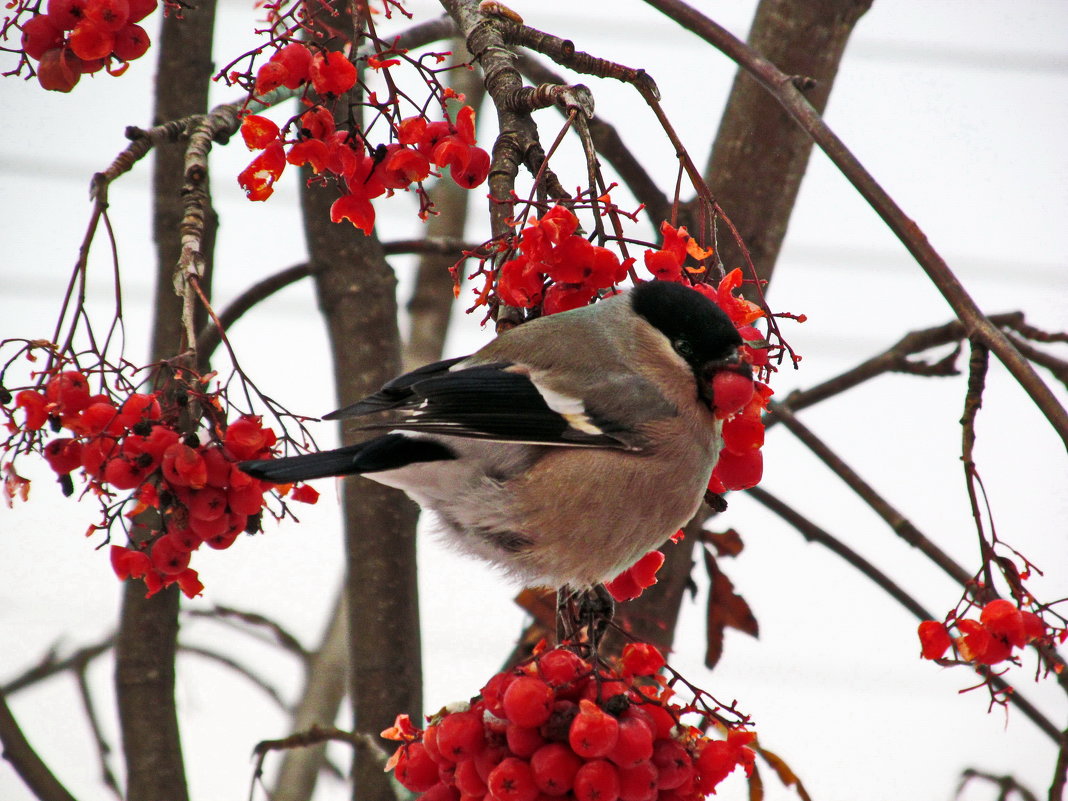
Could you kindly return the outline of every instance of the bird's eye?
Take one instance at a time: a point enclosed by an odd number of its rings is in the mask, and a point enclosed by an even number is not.
[[[680,356],[687,360],[691,360],[694,354],[692,347],[689,342],[684,339],[677,339],[672,343],[673,347]]]

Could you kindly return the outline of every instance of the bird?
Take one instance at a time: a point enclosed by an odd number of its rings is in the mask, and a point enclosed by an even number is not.
[[[722,446],[722,421],[716,414],[712,379],[722,370],[753,378],[741,354],[742,339],[726,313],[702,293],[676,282],[647,281],[587,306],[533,319],[504,332],[471,355],[432,363],[390,380],[377,393],[324,416],[326,420],[356,418],[361,429],[389,432],[340,449],[239,463],[245,473],[268,482],[284,483],[355,474],[401,490],[437,517],[440,531],[460,551],[493,564],[524,585],[585,592],[613,578],[651,550],[661,546],[697,513]]]

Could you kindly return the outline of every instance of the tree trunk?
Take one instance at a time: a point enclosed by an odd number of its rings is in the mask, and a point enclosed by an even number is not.
[[[811,138],[789,118],[782,106],[741,69],[736,76],[705,173],[705,179],[719,203],[741,233],[761,279],[770,280],[813,146]],[[805,94],[814,107],[821,113],[825,110],[844,50],[855,24],[871,5],[871,0],[761,0],[748,39],[750,46],[786,73],[816,82]],[[731,237],[720,232],[719,240],[721,260],[730,268],[743,265],[742,255]]]
[[[351,669],[350,692],[356,712],[355,729],[375,736],[392,723],[398,713],[406,712],[417,720],[421,710],[421,651],[415,555],[416,506],[402,493],[359,477],[345,480],[344,497]],[[332,224],[328,218],[334,192],[304,185],[301,195],[311,265],[321,309],[327,320],[339,404],[350,403],[374,391],[400,370],[400,338],[397,324],[396,281],[376,238],[364,236],[349,224]],[[393,801],[387,775],[371,759],[356,758],[353,797],[365,801]],[[364,437],[360,433],[341,431],[346,445]]]

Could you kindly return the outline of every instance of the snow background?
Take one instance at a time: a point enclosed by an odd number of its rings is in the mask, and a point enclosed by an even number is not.
[[[1011,8],[988,0],[879,3],[860,21],[843,63],[827,114],[829,123],[925,232],[986,312],[1025,309],[1030,323],[1052,330],[1068,325],[1068,149],[1068,6],[1056,0],[1024,0]],[[786,758],[818,801],[952,798],[962,768],[1013,774],[1041,795],[1050,782],[1056,751],[1050,740],[1018,712],[987,714],[984,693],[957,694],[973,676],[919,660],[914,619],[841,561],[798,535],[742,495],[714,526],[738,528],[747,550],[722,565],[762,625],[759,641],[729,631],[724,659],[713,674],[702,668],[704,592],[685,609],[672,663],[691,680],[752,714],[764,745]],[[151,64],[148,57],[122,78],[86,80],[68,97],[11,79],[0,81],[0,106],[8,110],[0,135],[0,337],[48,337],[88,216],[87,181],[123,148],[122,128],[150,123]],[[773,308],[807,314],[809,322],[783,329],[805,361],[772,382],[779,396],[824,380],[889,346],[907,331],[946,322],[952,313],[899,243],[819,152],[813,155],[769,296]],[[926,534],[971,569],[978,560],[959,459],[963,379],[930,380],[887,376],[802,414],[802,418]],[[97,509],[62,497],[48,469],[19,463],[34,483],[31,503],[0,511],[0,683],[24,671],[57,642],[62,652],[103,638],[115,625],[120,593],[104,553],[81,536]],[[977,456],[1000,535],[1048,572],[1032,586],[1046,600],[1068,596],[1065,451],[1001,366],[992,364],[978,426]],[[535,4],[517,0],[513,5],[533,26],[574,39],[580,49],[633,66],[646,66],[661,86],[664,107],[700,165],[733,78],[732,64],[640,3]],[[341,577],[342,549],[330,482],[318,482],[324,498],[302,513],[303,525],[268,526],[266,534],[193,560],[208,590],[185,608],[227,605],[260,611],[315,647]],[[524,620],[510,600],[516,590],[484,566],[460,560],[427,536],[420,540],[426,710],[472,695],[502,662]],[[288,720],[261,691],[214,663],[183,655],[177,684],[192,798],[247,798],[255,742],[288,734]],[[858,550],[939,612],[955,604],[960,590],[900,540],[780,427],[765,445],[765,485]],[[244,366],[265,391],[299,412],[316,415],[336,407],[325,356],[326,342],[310,283],[279,293],[230,331]],[[214,152],[215,202],[223,223],[217,248],[216,301],[219,308],[251,282],[304,259],[294,176],[288,174],[269,203],[249,204],[232,178],[251,158],[237,141]],[[74,681],[63,676],[8,699],[29,740],[72,792],[86,801],[107,799]],[[148,162],[111,187],[111,213],[120,245],[129,356],[144,354],[152,276]],[[665,176],[674,176],[673,157],[635,93],[613,82],[589,80],[603,115]],[[195,645],[222,645],[294,698],[301,681],[297,662],[209,621],[187,618],[182,636]],[[1031,658],[1010,679],[1060,727],[1068,706],[1052,682],[1034,684]],[[247,49],[251,27],[247,3],[222,3],[220,55]],[[417,227],[408,197],[376,203],[384,240],[409,236]],[[109,657],[89,670],[107,735],[118,751]],[[99,239],[89,275],[94,310],[108,315],[111,289],[105,239]],[[445,355],[468,353],[492,335],[459,312]],[[703,9],[744,39],[756,3],[741,0]],[[0,765],[0,798],[21,801],[30,795],[7,764]],[[343,783],[323,779],[316,799],[347,799]],[[745,784],[737,775],[722,786],[719,798],[745,798]],[[765,770],[768,799],[794,798]],[[970,785],[962,800],[994,799],[994,789]],[[560,119],[548,110],[538,118],[549,141]],[[403,297],[414,263],[396,259]],[[486,238],[484,220],[476,211],[469,236]],[[315,429],[321,447],[333,442],[332,425]],[[235,96],[220,86],[215,102]]]

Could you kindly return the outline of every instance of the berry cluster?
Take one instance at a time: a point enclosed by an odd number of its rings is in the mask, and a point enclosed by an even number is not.
[[[919,624],[918,633],[921,644],[923,659],[940,660],[953,645],[963,661],[981,665],[993,665],[1012,658],[1014,648],[1020,648],[1027,644],[1047,638],[1047,626],[1039,616],[1027,610],[1022,610],[1008,600],[998,599],[986,604],[981,610],[979,620],[960,618],[953,623],[962,636],[952,638],[946,624],[930,619]],[[1062,641],[1066,632],[1061,630]]]
[[[84,74],[95,73],[105,68],[112,75],[122,75],[130,61],[140,58],[150,47],[150,39],[144,28],[137,24],[153,12],[158,5],[157,0],[47,0],[46,13],[33,15],[22,27],[22,48],[27,57],[39,62],[36,67],[37,79],[45,90],[70,92]],[[118,68],[111,68],[112,59],[122,63]]]
[[[14,409],[23,409],[24,423],[17,424],[10,410],[9,431],[41,432],[47,424],[56,434],[65,429],[71,436],[53,438],[43,445],[43,456],[59,477],[66,495],[74,493],[73,472],[79,470],[90,491],[106,499],[116,491],[131,492],[133,507],[124,516],[150,529],[150,537],[133,547],[111,546],[112,565],[120,579],[143,578],[150,595],[175,582],[191,598],[203,589],[190,565],[191,553],[205,544],[214,549],[227,549],[242,532],[259,530],[265,492],[277,487],[250,477],[237,468],[236,461],[269,458],[277,436],[255,416],[245,415],[225,426],[216,426],[204,435],[179,433],[177,424],[182,404],[161,405],[162,393],[131,393],[118,403],[107,394],[92,394],[86,376],[75,369],[54,372],[42,390],[23,389],[14,396]],[[313,504],[319,493],[303,485],[292,491],[292,499]],[[218,397],[206,394],[199,399],[210,408],[218,405]]]
[[[755,486],[761,480],[763,468],[761,448],[764,441],[764,427],[762,417],[773,391],[761,380],[751,381],[739,374],[720,371],[713,379],[713,397],[716,415],[723,420],[723,446],[709,485],[709,490],[718,494],[731,490],[742,490]],[[744,280],[740,269],[729,272],[715,287],[708,283],[694,284],[694,288],[714,301],[728,316],[737,328],[743,340],[754,344],[742,346],[742,357],[758,376],[766,375],[771,369],[768,348],[761,333],[751,324],[766,314],[758,305],[736,295]]]
[[[626,646],[617,668],[596,667],[565,646],[543,651],[523,666],[494,675],[471,704],[438,713],[425,730],[418,730],[405,715],[382,736],[403,742],[387,764],[401,784],[427,801],[454,801],[485,798],[489,801],[618,801],[695,801],[706,796],[739,765],[750,773],[756,755],[749,746],[756,734],[741,728],[730,729],[726,740],[711,740],[700,729],[682,723],[682,717],[695,709],[678,705],[660,672],[666,662],[652,645],[639,643]]]
[[[251,114],[242,121],[241,133],[248,148],[262,151],[237,178],[250,200],[264,200],[270,196],[287,163],[299,166],[309,164],[316,175],[332,175],[341,182],[344,193],[331,207],[332,222],[346,220],[369,235],[374,225],[375,212],[370,200],[389,192],[419,185],[432,175],[432,168],[448,169],[454,182],[470,190],[485,181],[490,167],[490,154],[475,145],[475,116],[473,108],[464,105],[456,115],[455,124],[446,120],[431,122],[421,115],[406,118],[393,125],[393,142],[374,147],[355,132],[337,129],[332,112],[317,104],[301,115],[295,133],[288,137],[271,119]],[[255,92],[262,93],[283,85],[293,89],[310,85],[321,97],[334,98],[355,86],[356,69],[341,52],[312,53],[303,43],[293,43],[279,49],[258,72]]]
[[[497,295],[504,304],[522,308],[531,308],[540,305],[544,314],[551,314],[587,305],[601,289],[612,287],[626,278],[633,259],[622,262],[616,254],[607,248],[595,246],[577,232],[579,220],[570,209],[557,204],[540,218],[535,218],[520,232],[518,245],[519,255],[501,265],[497,281]]]

